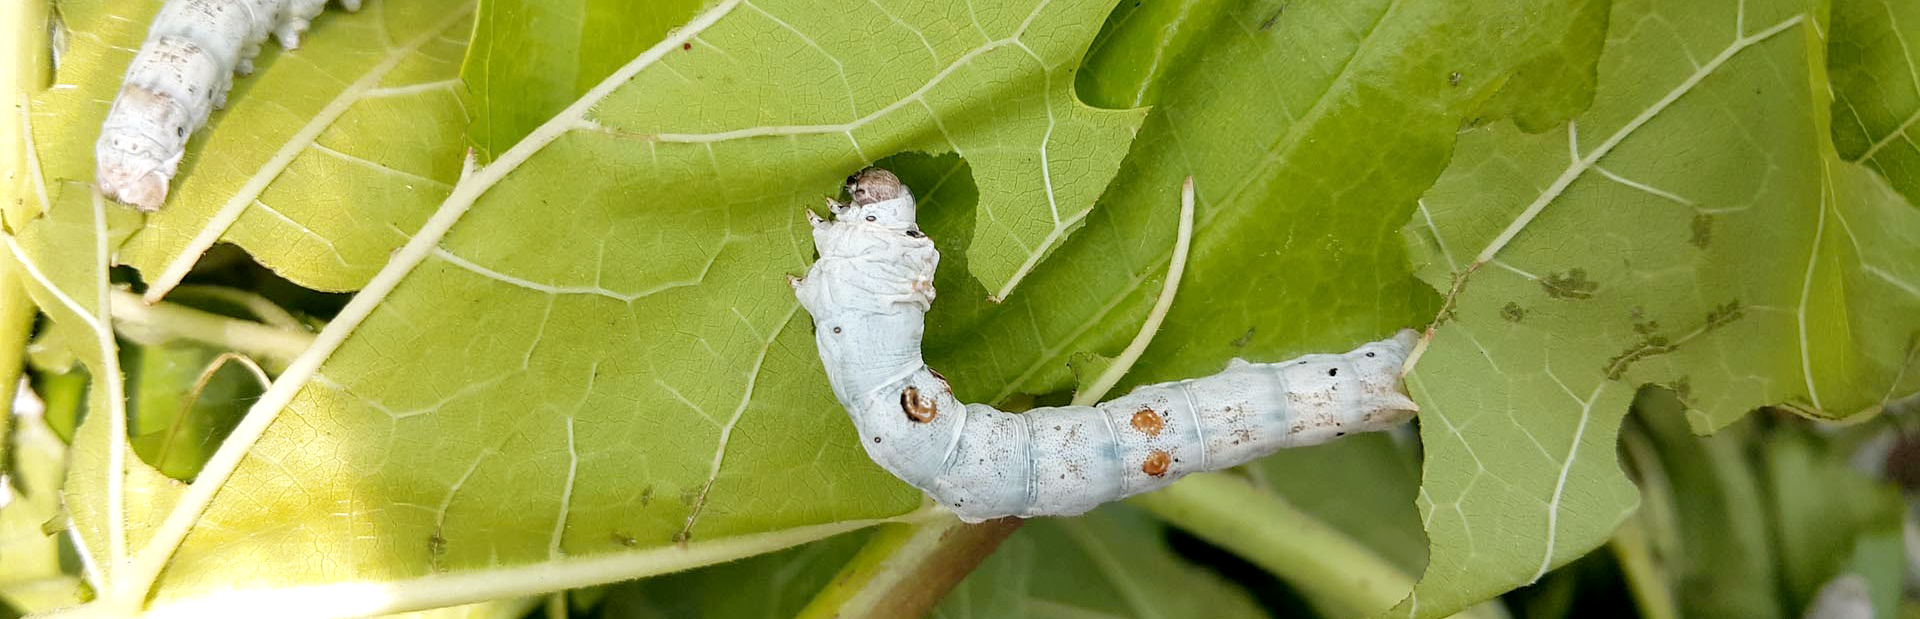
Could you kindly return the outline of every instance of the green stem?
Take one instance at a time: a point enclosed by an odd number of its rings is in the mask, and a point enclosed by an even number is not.
[[[0,260],[0,407],[5,407],[0,412],[0,469],[12,461],[9,453],[12,407],[20,382],[28,339],[37,309],[20,281],[11,261]]]
[[[1137,496],[1128,501],[1152,512],[1164,520],[1251,561],[1294,586],[1333,616],[1366,616],[1391,608],[1402,600],[1413,587],[1416,579],[1366,546],[1273,493],[1264,491],[1231,474],[1216,472],[1196,473],[1162,490]],[[1487,618],[1498,616],[1490,610],[1474,607],[1459,616]]]
[[[30,94],[37,91],[44,80],[48,31],[45,25],[50,3],[39,0],[9,0],[0,3],[0,21],[8,42],[0,46],[0,93],[7,98],[6,115],[0,119],[0,227],[10,234],[38,207],[31,186],[39,171],[31,169],[29,116],[25,108]],[[0,408],[0,470],[12,459],[9,453],[12,405],[21,373],[24,350],[36,309],[11,262],[0,260]]]
[[[1671,591],[1668,587],[1668,576],[1658,563],[1640,518],[1628,518],[1617,530],[1608,545],[1620,564],[1640,616],[1644,619],[1678,619],[1680,615]]]
[[[1176,239],[1162,289],[1142,326],[1135,337],[1104,371],[1089,384],[1079,389],[1071,402],[1078,406],[1090,406],[1099,402],[1133,366],[1149,346],[1166,316],[1177,293],[1187,261],[1194,226],[1195,198],[1194,177],[1188,176],[1184,181],[1181,193],[1182,200]]]
[[[245,309],[260,321],[274,327],[290,329],[300,329],[304,326],[295,316],[266,298],[254,292],[228,287],[208,285],[183,285],[175,288],[170,296],[174,297],[187,296],[197,296],[238,306]]]
[[[311,344],[316,336],[303,330],[279,328],[202,311],[166,302],[148,305],[137,295],[116,289],[111,294],[111,308],[116,328],[129,339],[148,344],[155,344],[177,339],[197,341],[262,359],[269,368],[282,369]]]
[[[228,362],[237,363],[249,371],[256,379],[262,390],[270,387],[271,380],[262,368],[244,355],[229,351],[220,354],[202,370],[188,392],[182,397],[180,409],[168,426],[161,444],[151,461],[156,468],[164,468],[177,437],[186,426],[193,412],[193,407],[218,371]]]
[[[884,525],[798,615],[797,619],[845,619],[923,616],[1025,521],[1009,517],[971,525],[945,515],[931,522]]]

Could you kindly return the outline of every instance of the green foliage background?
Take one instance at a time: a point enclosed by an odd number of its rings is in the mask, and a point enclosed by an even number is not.
[[[1381,559],[1399,616],[1447,616],[1533,582],[1511,607],[1543,617],[1582,568],[1559,569],[1608,541],[1641,615],[1796,615],[1833,574],[1867,572],[1879,608],[1897,606],[1899,492],[1835,464],[1878,424],[1829,435],[1754,408],[1773,405],[1814,419],[1865,419],[1920,389],[1920,152],[1907,135],[1920,115],[1920,7],[1892,0],[1166,1],[990,0],[956,3],[833,0],[384,2],[322,16],[299,50],[269,48],[190,149],[165,210],[149,216],[99,202],[89,189],[92,139],[158,1],[55,4],[56,66],[19,55],[19,145],[10,145],[4,316],[47,412],[12,431],[13,500],[0,510],[8,560],[0,592],[18,610],[39,611],[95,597],[187,612],[331,601],[317,612],[378,612],[492,599],[462,612],[524,612],[526,595],[759,557],[572,596],[581,612],[639,616],[794,614],[860,546],[847,530],[924,525],[921,496],[868,462],[825,384],[806,321],[783,282],[810,262],[802,215],[851,170],[878,161],[907,179],[944,254],[926,354],[969,402],[1043,403],[1076,386],[1073,363],[1117,353],[1140,327],[1169,264],[1180,179],[1196,178],[1199,202],[1193,252],[1172,313],[1123,386],[1211,373],[1233,357],[1268,360],[1347,347],[1411,325],[1432,336],[1407,385],[1422,407],[1418,447],[1374,437],[1272,458],[1245,472],[1247,492],[1276,497]],[[1080,520],[1031,524],[958,588],[936,615],[1248,616],[1278,607],[1167,545],[1168,523],[1117,506]],[[199,371],[230,348],[261,358],[278,380],[264,391],[246,371]],[[1332,616],[1389,611],[1298,584],[1307,607]],[[1142,504],[1159,515],[1223,499],[1172,495]],[[278,330],[285,347],[221,330],[236,323]],[[1272,570],[1257,549],[1190,531]],[[739,582],[766,580],[777,595],[740,600]]]

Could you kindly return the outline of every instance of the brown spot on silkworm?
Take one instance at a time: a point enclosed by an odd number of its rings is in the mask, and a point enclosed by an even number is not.
[[[903,411],[909,419],[919,423],[927,423],[933,421],[937,415],[937,407],[933,402],[925,401],[920,398],[918,389],[913,386],[908,386],[901,393],[901,406]]]
[[[1169,468],[1172,460],[1170,454],[1161,450],[1153,450],[1141,464],[1141,471],[1151,476],[1157,477],[1165,475]]]
[[[876,167],[868,167],[849,177],[846,182],[846,189],[854,204],[861,205],[873,204],[898,197],[903,194],[904,188],[897,176],[887,170]]]
[[[1131,416],[1131,425],[1137,430],[1150,437],[1157,437],[1164,428],[1164,422],[1153,409],[1143,407]]]

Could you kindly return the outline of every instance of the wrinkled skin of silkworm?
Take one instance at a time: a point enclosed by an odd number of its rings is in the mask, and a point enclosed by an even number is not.
[[[891,173],[871,167],[847,180],[851,203],[828,202],[834,221],[809,216],[819,257],[804,278],[790,279],[797,297],[814,319],[816,340],[833,392],[848,410],[868,454],[876,463],[926,493],[969,523],[1006,516],[1078,515],[1106,502],[1164,487],[1188,473],[1232,467],[1286,448],[1319,444],[1350,433],[1388,429],[1409,420],[1418,408],[1401,390],[1399,375],[1416,338],[1411,329],[1343,354],[1315,354],[1277,363],[1250,363],[1236,358],[1220,373],[1200,378],[1143,386],[1101,405],[1038,408],[1017,415],[957,400],[943,377],[925,365],[920,349],[938,254],[931,240],[917,229],[913,196]]]
[[[147,38],[129,66],[123,85],[110,109],[96,145],[96,175],[99,188],[106,196],[144,211],[155,211],[162,205],[183,156],[187,139],[207,121],[212,109],[224,106],[234,72],[251,73],[251,61],[270,32],[289,50],[298,47],[298,39],[327,0],[168,0],[154,19]],[[361,0],[342,0],[348,10],[357,10]]]

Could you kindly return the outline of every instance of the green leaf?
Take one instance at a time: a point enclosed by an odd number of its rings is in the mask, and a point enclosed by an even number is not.
[[[1063,236],[1109,179],[1142,113],[1090,109],[1073,99],[1071,72],[1109,5],[1086,1],[974,3],[975,7],[892,6],[896,24],[871,3],[731,2],[709,9],[464,181],[411,243],[327,326],[222,447],[247,454],[230,476],[204,470],[172,525],[138,559],[132,578],[164,564],[154,604],[211,612],[258,598],[220,594],[314,586],[323,591],[386,582],[379,597],[320,596],[338,612],[368,612],[525,591],[517,587],[605,582],[764,552],[909,513],[922,498],[866,459],[820,374],[811,336],[781,275],[804,267],[802,210],[870,157],[907,150],[960,151],[974,171],[985,217],[971,240],[971,269],[1001,286]],[[292,413],[267,424],[287,401]]]
[[[833,579],[838,568],[852,558],[870,535],[863,530],[813,542],[801,546],[737,561],[612,586],[592,616],[604,619],[638,619],[684,617],[793,617],[813,595]]]
[[[468,49],[459,74],[471,96],[464,98],[470,120],[466,136],[482,162],[489,161],[582,95],[630,59],[650,47],[708,3],[704,0],[585,0],[574,2],[551,2],[516,0],[489,0],[480,4],[472,44]]]
[[[1406,606],[1423,616],[1441,614],[1535,578],[1598,545],[1635,506],[1636,497],[1614,458],[1618,421],[1637,387],[1668,384],[1681,394],[1695,430],[1717,429],[1762,404],[1784,403],[1806,414],[1836,417],[1876,408],[1885,398],[1911,392],[1920,376],[1904,370],[1920,312],[1920,214],[1866,169],[1839,159],[1828,136],[1825,42],[1813,24],[1822,17],[1800,2],[1650,3],[1615,1],[1592,106],[1558,129],[1531,135],[1503,122],[1484,125],[1462,135],[1449,171],[1427,192],[1408,232],[1424,256],[1416,259],[1422,279],[1455,295],[1409,385],[1421,406],[1426,462],[1421,504],[1433,550],[1426,577]]]
[[[236,79],[227,110],[215,113],[207,127],[193,137],[165,205],[120,249],[119,261],[139,268],[158,295],[176,284],[198,257],[217,241],[236,243],[287,279],[318,290],[358,289],[447,194],[460,169],[460,137],[466,122],[458,98],[457,68],[470,22],[468,0],[391,3],[374,0],[356,16],[333,11],[321,15],[296,52],[266,44],[251,76]],[[93,146],[107,109],[160,1],[133,2],[76,1],[59,4],[66,48],[51,87],[32,98],[34,140],[49,190],[42,198],[65,205],[86,203],[94,170]]]
[[[63,565],[61,532],[45,530],[47,523],[63,518],[60,489],[67,462],[67,447],[48,427],[38,414],[14,415],[16,426],[10,437],[11,472],[0,493],[7,498],[0,500],[0,555],[7,559],[0,563],[0,606],[26,613],[42,612],[83,602],[87,592],[75,566]]]
[[[127,448],[124,388],[108,306],[108,272],[111,248],[125,237],[132,211],[109,208],[95,192],[90,200],[41,204],[41,214],[4,238],[8,259],[21,275],[27,292],[49,320],[62,329],[60,341],[87,370],[86,414],[74,432],[73,447],[63,492],[81,552],[92,566],[124,559],[129,549],[127,492],[109,491],[128,488],[127,471],[142,470]],[[49,177],[44,169],[30,168],[24,171],[37,196],[44,196]],[[55,418],[64,426],[68,401],[56,402]],[[117,469],[112,464],[128,461],[126,467]],[[79,379],[77,371],[66,380]]]
[[[1920,4],[1895,0],[1836,0],[1832,3],[1831,38],[1827,63],[1835,93],[1832,103],[1833,139],[1841,158],[1874,169],[1910,202],[1920,201],[1920,146],[1914,141],[1915,123],[1920,120],[1920,49],[1907,44],[1920,29]]]
[[[133,447],[140,458],[173,479],[192,480],[221,441],[229,434],[247,407],[266,387],[239,362],[223,359],[220,351],[187,344],[123,347],[122,358],[127,361],[129,431]]]
[[[1304,6],[1269,1],[1229,6],[1204,27],[1206,45],[1188,53],[1172,53],[1158,104],[1087,226],[1036,272],[1026,292],[994,306],[970,306],[974,291],[941,273],[942,296],[929,316],[927,355],[965,401],[997,402],[1015,393],[1053,393],[1073,385],[1068,361],[1074,353],[1116,354],[1134,336],[1161,285],[1173,243],[1182,178],[1194,175],[1199,199],[1193,250],[1180,294],[1154,343],[1120,387],[1216,372],[1233,356],[1268,362],[1304,353],[1343,350],[1429,318],[1439,299],[1405,272],[1405,257],[1396,234],[1420,193],[1443,168],[1456,131],[1478,102],[1509,81],[1517,67],[1563,38],[1574,2],[1546,2],[1399,6],[1383,1]],[[1131,57],[1140,53],[1106,46],[1101,52]],[[1095,57],[1089,65],[1120,63]]]
[[[942,619],[981,617],[1112,617],[1215,618],[1267,616],[1244,589],[1208,569],[1189,562],[1175,554],[1164,539],[1167,528],[1140,511],[1124,505],[1109,505],[1080,518],[1035,520],[1022,527],[946,598],[929,616]]]

